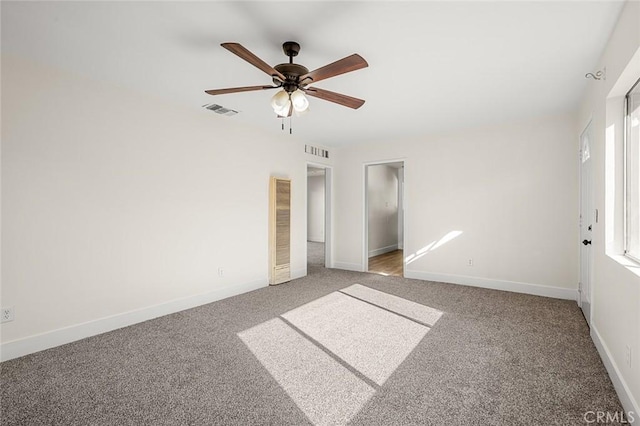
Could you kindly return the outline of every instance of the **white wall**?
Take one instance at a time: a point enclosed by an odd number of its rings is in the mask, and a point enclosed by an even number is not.
[[[488,286],[499,285],[519,286],[527,291],[573,298],[576,294],[578,279],[578,173],[574,115],[564,115],[448,134],[376,143],[339,149],[336,153],[335,177],[336,181],[335,261],[338,268],[359,270],[363,269],[363,163],[390,160],[404,160],[406,233],[404,244],[404,257],[413,256],[406,267],[405,276]],[[462,233],[449,241],[445,241],[455,235],[454,230]],[[468,259],[473,259],[474,265],[468,266]]]
[[[307,240],[315,242],[325,242],[325,174],[319,175],[308,176],[307,197],[308,206],[307,207]]]
[[[399,183],[398,190],[398,248],[402,250],[404,247],[404,212],[403,201],[404,171],[404,166],[403,166],[397,170]]]
[[[306,275],[306,217],[305,213],[306,161],[324,161],[304,153],[304,142],[289,135],[247,129],[231,117],[221,117],[203,109],[180,109],[122,89],[2,55],[3,118],[2,141],[2,306],[15,306],[15,321],[2,324],[3,359],[19,352],[43,347],[27,343],[55,330],[68,330],[45,345],[51,346],[88,333],[87,323],[95,333],[131,321],[146,319],[144,308],[163,306],[157,313],[266,285],[268,272],[268,192],[270,175],[292,177],[292,276]],[[94,321],[111,318],[105,327]],[[112,320],[125,313],[130,320]]]
[[[398,249],[398,169],[382,164],[380,165],[371,165],[367,167],[368,226],[368,257],[375,256]]]
[[[626,409],[635,411],[636,420],[640,413],[638,402],[640,398],[640,278],[637,271],[637,265],[625,266],[625,261],[621,259],[622,250],[623,210],[622,174],[623,132],[622,107],[624,94],[640,76],[640,2],[631,1],[626,4],[615,29],[599,62],[592,71],[606,67],[606,80],[590,82],[581,106],[576,132],[576,136],[592,121],[594,139],[591,154],[593,163],[595,208],[599,211],[600,220],[593,227],[592,334]],[[631,347],[631,366],[626,361],[626,346]]]

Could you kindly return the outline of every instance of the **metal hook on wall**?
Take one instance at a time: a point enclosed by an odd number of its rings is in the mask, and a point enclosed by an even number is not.
[[[595,80],[606,80],[606,68],[602,69],[604,70],[600,70],[595,73],[595,74],[590,72],[586,74],[585,73],[585,78],[591,78]]]

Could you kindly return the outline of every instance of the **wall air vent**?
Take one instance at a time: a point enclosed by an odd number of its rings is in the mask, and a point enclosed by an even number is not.
[[[329,158],[329,151],[321,148],[316,147],[309,145],[305,145],[305,153],[306,153],[324,158]]]
[[[238,111],[233,110],[222,106],[217,104],[204,104],[203,107],[218,114],[228,116],[232,116],[238,114]]]

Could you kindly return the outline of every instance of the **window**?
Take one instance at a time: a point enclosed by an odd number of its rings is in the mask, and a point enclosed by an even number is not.
[[[640,79],[632,87],[626,95],[625,102],[625,201],[626,205],[625,214],[625,255],[635,260],[640,262]]]

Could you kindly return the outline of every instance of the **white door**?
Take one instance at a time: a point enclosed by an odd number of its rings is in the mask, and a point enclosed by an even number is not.
[[[589,123],[583,132],[580,138],[580,143],[581,147],[580,152],[580,273],[579,296],[579,303],[588,324],[590,325],[591,301],[591,288],[592,230],[594,222],[594,215],[592,185],[592,171],[591,148],[592,135],[591,128],[591,123]]]

